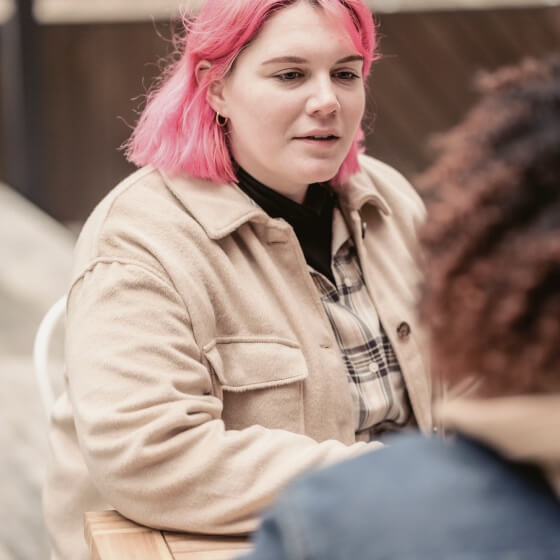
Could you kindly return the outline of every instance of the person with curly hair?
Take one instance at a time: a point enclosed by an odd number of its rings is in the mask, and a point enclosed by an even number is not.
[[[450,437],[444,440],[416,435],[395,436],[388,448],[309,475],[293,485],[270,512],[257,535],[251,560],[418,559],[552,560],[560,557],[560,56],[540,60],[528,59],[517,65],[480,77],[477,84],[483,97],[460,124],[438,140],[441,156],[419,181],[428,199],[428,220],[423,230],[426,276],[420,313],[432,334],[432,354],[437,374],[449,391],[444,394],[437,415]],[[355,484],[368,472],[368,485]],[[470,390],[452,399],[459,387]]]

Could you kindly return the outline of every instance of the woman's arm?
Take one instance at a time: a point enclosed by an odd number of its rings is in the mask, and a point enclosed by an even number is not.
[[[256,425],[237,431],[227,430],[222,419],[222,401],[214,394],[212,377],[192,333],[191,322],[183,302],[168,279],[159,271],[131,262],[98,260],[76,281],[69,296],[67,327],[67,359],[70,397],[73,404],[78,437],[93,482],[108,502],[129,518],[144,524],[167,529],[211,533],[245,533],[255,529],[257,515],[291,479],[305,470],[337,461],[372,449],[376,444],[356,444],[348,446],[333,440],[319,443],[308,437],[282,430],[272,430]]]

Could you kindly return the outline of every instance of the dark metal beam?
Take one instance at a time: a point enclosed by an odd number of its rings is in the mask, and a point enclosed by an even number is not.
[[[42,173],[40,146],[41,137],[40,112],[38,41],[38,28],[32,13],[32,0],[17,0],[14,16],[0,28],[0,46],[2,75],[1,79],[2,93],[2,132],[4,136],[4,149],[5,175],[4,180],[34,202],[40,205],[43,201],[40,185]]]

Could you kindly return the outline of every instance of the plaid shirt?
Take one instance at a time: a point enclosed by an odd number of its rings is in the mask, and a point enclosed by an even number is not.
[[[336,285],[321,274],[310,268],[311,274],[330,322],[345,364],[354,404],[355,429],[357,434],[365,439],[388,429],[404,426],[411,421],[411,410],[400,366],[390,341],[381,324],[369,293],[365,285],[360,265],[350,233],[339,210],[335,209],[333,217],[332,269]]]

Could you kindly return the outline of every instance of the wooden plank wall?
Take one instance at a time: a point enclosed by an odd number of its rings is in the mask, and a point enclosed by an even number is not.
[[[42,111],[42,144],[44,160],[42,204],[51,215],[63,221],[82,221],[103,195],[132,169],[117,149],[130,133],[129,125],[137,119],[134,110],[147,85],[158,72],[157,61],[171,51],[169,24],[142,23],[69,25],[43,25],[39,31]],[[446,129],[458,120],[472,102],[471,77],[479,68],[491,69],[506,63],[512,63],[527,55],[541,55],[560,49],[560,7],[524,9],[387,14],[377,17],[383,58],[376,64],[369,84],[367,136],[368,151],[410,175],[424,168],[429,160],[426,144],[430,134]]]
[[[426,140],[432,133],[448,129],[462,117],[475,98],[472,86],[472,76],[481,69],[491,70],[505,64],[512,64],[528,55],[541,56],[554,51],[560,51],[560,8],[540,9],[496,10],[428,13],[404,13],[388,15],[378,18],[381,37],[381,50],[384,56],[374,70],[370,83],[369,106],[377,115],[373,132],[368,136],[369,151],[397,167],[406,174],[412,175],[425,167],[430,162],[430,153],[426,147]]]

